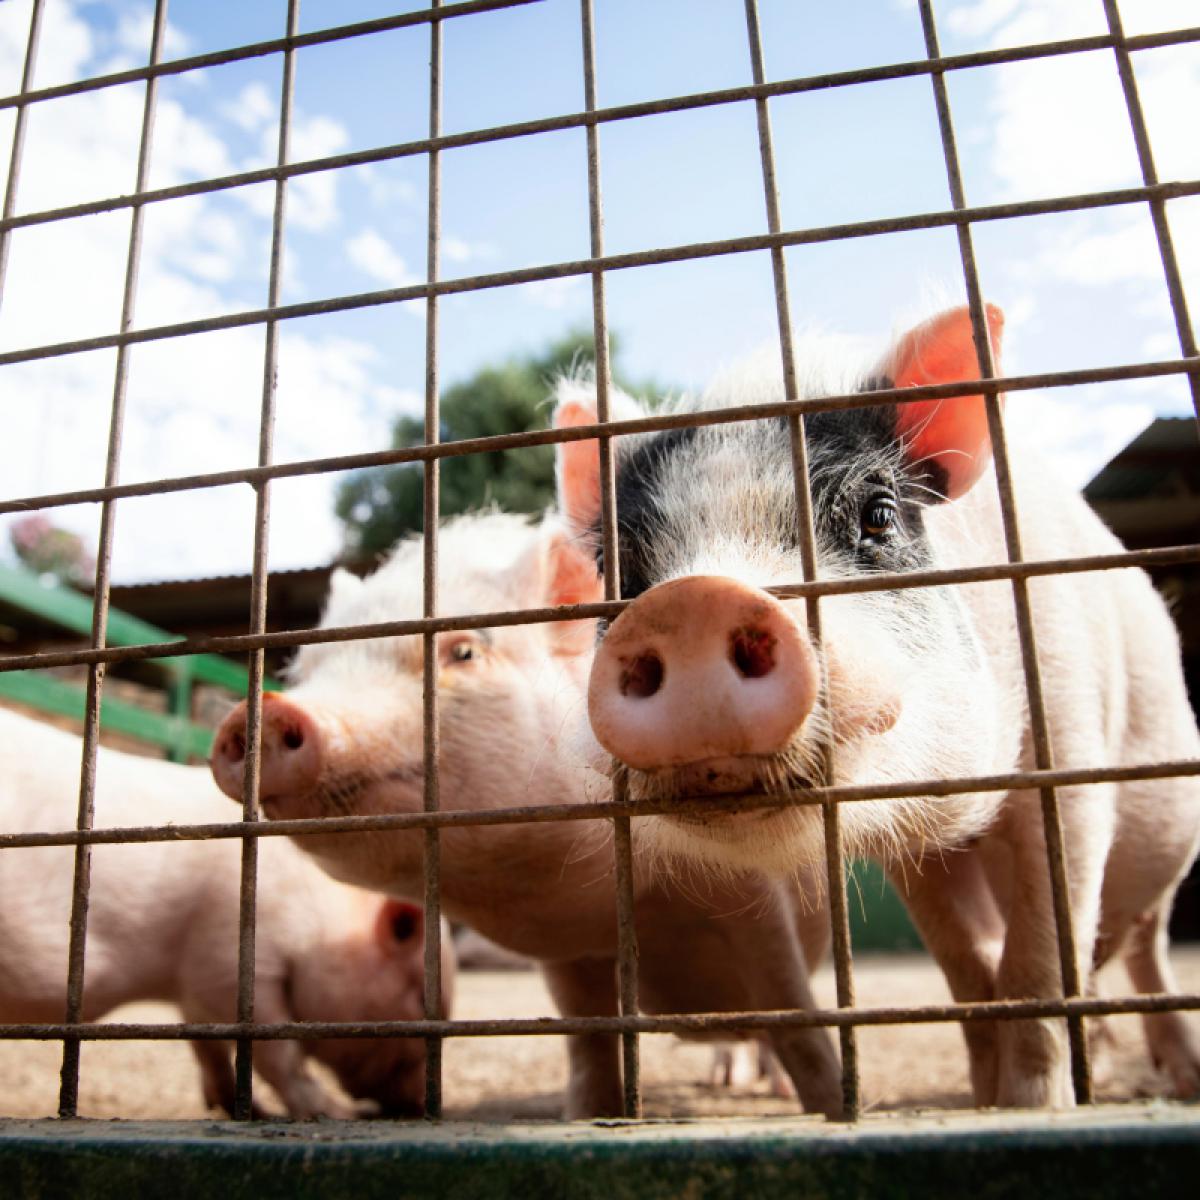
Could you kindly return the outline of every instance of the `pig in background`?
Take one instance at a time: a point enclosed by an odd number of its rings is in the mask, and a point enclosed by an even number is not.
[[[817,781],[822,744],[833,744],[835,785],[992,774],[1035,766],[1009,583],[831,596],[821,602],[828,695],[800,601],[776,601],[763,588],[802,580],[788,425],[774,419],[617,439],[617,487],[621,586],[631,605],[613,622],[596,654],[589,685],[590,727],[638,797],[783,790]],[[843,804],[841,818],[847,851],[882,859],[959,1001],[1060,996],[1062,992],[1039,797],[1031,791]],[[983,399],[971,397],[812,414],[806,420],[820,576],[835,578],[1006,561],[996,486]],[[1196,758],[1200,743],[1185,693],[1174,626],[1143,571],[1124,570],[1033,579],[1030,587],[1054,761],[1061,768]],[[1166,925],[1175,889],[1195,856],[1200,828],[1200,782],[1187,778],[1058,788],[1081,977],[1120,953],[1139,992],[1176,990],[1166,954]],[[698,863],[717,874],[754,866],[780,873],[824,859],[820,809],[789,806],[754,812],[647,818],[642,832],[663,860]],[[801,339],[796,352],[800,398],[974,379],[980,375],[968,313],[946,312],[901,336],[881,358],[859,365],[816,341]],[[1073,1103],[1067,1048],[1061,1021],[965,1024],[976,1103],[1037,1106]],[[1121,545],[1032,448],[1013,446],[1012,460],[1026,558],[1117,553]],[[560,501],[576,532],[600,551],[596,443],[576,442],[559,446]],[[1181,1096],[1200,1091],[1200,1041],[1177,1011],[1143,1018],[1151,1051]],[[767,376],[735,372],[697,402],[700,409],[777,400],[783,395],[777,364]],[[559,405],[559,425],[591,423],[595,404],[572,384]],[[1004,319],[989,305],[985,321],[997,351]]]
[[[295,658],[287,695],[265,695],[260,800],[267,817],[284,818],[421,811],[423,807],[422,638],[406,636],[304,646]],[[463,631],[438,635],[440,718],[440,800],[443,808],[482,810],[583,800],[587,773],[567,748],[583,709],[583,688],[594,640],[594,621],[572,621]],[[443,911],[502,946],[538,960],[556,1005],[567,1016],[611,1015],[617,1012],[615,961],[617,942],[611,827],[605,821],[444,828],[440,838]],[[828,918],[818,904],[804,902],[790,882],[751,876],[725,880],[665,879],[640,864],[634,884],[641,1012],[657,1013],[813,1008],[806,966],[819,960],[829,939]],[[595,600],[600,588],[592,556],[581,553],[553,519],[534,527],[524,518],[493,513],[450,520],[439,534],[439,613],[482,613]],[[423,835],[418,830],[305,836],[296,842],[336,878],[400,895],[423,894]],[[418,617],[422,610],[422,542],[408,540],[366,581],[336,572],[322,625],[342,626]],[[615,1116],[623,1110],[617,1038],[596,1035],[568,1037],[569,1083],[564,1109],[569,1117]],[[841,1106],[840,1076],[830,1035],[821,1029],[775,1029],[770,1041],[807,1110],[836,1115]],[[234,798],[241,797],[245,731],[245,707],[230,714],[214,742],[213,771],[219,785]]]
[[[83,1017],[92,1022],[126,1001],[153,999],[176,1003],[188,1022],[227,1022],[235,1020],[241,843],[216,839],[173,843],[101,844],[93,847]],[[332,881],[284,838],[260,838],[255,981],[256,1022],[415,1020],[423,1016],[423,910],[409,903],[384,898]],[[0,851],[0,1022],[41,1023],[64,1019],[74,850],[69,847],[16,847]],[[420,1115],[424,1101],[425,1050],[422,1039],[263,1041],[254,1043],[254,1066],[278,1093],[291,1117],[353,1116],[356,1108],[330,1093],[306,1068],[306,1055],[330,1066],[350,1096],[371,1102],[387,1115]],[[0,830],[9,833],[75,827],[81,747],[79,738],[0,708]],[[204,768],[185,767],[101,748],[98,755],[95,827],[227,822],[231,811]],[[232,1112],[234,1081],[229,1045],[214,1040],[191,1043],[200,1067],[205,1103]],[[448,1005],[454,967],[447,948],[442,985]]]

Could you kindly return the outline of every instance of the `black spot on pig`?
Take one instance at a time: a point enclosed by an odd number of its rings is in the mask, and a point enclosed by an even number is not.
[[[903,572],[929,566],[930,555],[923,528],[922,509],[944,498],[944,478],[933,464],[907,464],[897,440],[895,405],[874,406],[809,414],[804,421],[816,538],[820,559],[860,572]],[[633,599],[657,583],[654,552],[667,538],[680,543],[698,536],[696,531],[729,528],[726,498],[715,481],[711,496],[702,491],[697,507],[677,516],[681,528],[668,528],[673,522],[659,499],[677,485],[682,473],[703,475],[709,446],[728,463],[726,451],[746,453],[745,480],[764,491],[757,509],[774,515],[770,530],[754,530],[780,540],[781,548],[790,553],[799,551],[800,533],[792,470],[790,422],[782,416],[764,422],[672,430],[638,440],[617,455],[616,490],[622,598]],[[863,385],[867,392],[893,387],[892,380],[880,375]],[[599,567],[605,566],[599,522],[592,529]]]
[[[655,580],[649,579],[649,565],[644,550],[659,533],[654,497],[661,494],[665,481],[664,477],[667,466],[680,449],[693,444],[698,431],[694,427],[666,431],[636,444],[633,450],[619,458],[616,476],[616,493],[621,594],[624,599],[633,599],[649,588]],[[599,570],[604,570],[604,552],[601,526],[598,519],[592,530]]]

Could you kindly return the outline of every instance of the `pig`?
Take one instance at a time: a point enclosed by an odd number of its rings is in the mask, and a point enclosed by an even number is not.
[[[304,646],[293,661],[288,693],[264,697],[260,802],[272,819],[422,811],[423,806],[422,705],[423,639],[409,636]],[[439,634],[437,641],[440,712],[440,800],[443,808],[480,810],[584,800],[588,772],[570,753],[568,732],[579,718],[595,622],[578,621],[502,626]],[[615,888],[609,823],[592,821],[443,828],[440,837],[443,912],[504,947],[538,961],[557,1007],[569,1017],[617,1013]],[[755,877],[702,881],[663,880],[641,863],[634,879],[640,1006],[647,1013],[812,1008],[806,963],[819,960],[830,935],[820,906],[799,904],[791,883]],[[450,520],[439,531],[440,613],[480,613],[588,601],[601,595],[595,564],[551,517],[532,525],[524,518],[490,511]],[[297,843],[336,878],[400,895],[421,896],[423,836],[419,831],[307,834]],[[406,542],[366,581],[335,572],[322,625],[340,626],[416,617],[422,610],[422,542]],[[837,1054],[825,1029],[774,1029],[770,1041],[807,1110],[836,1116],[842,1108]],[[568,1037],[569,1082],[563,1108],[568,1118],[620,1115],[623,1091],[615,1037],[593,1035]],[[212,766],[219,786],[235,799],[241,797],[246,713],[232,712],[215,739]]]
[[[804,601],[775,599],[764,588],[803,580],[788,424],[778,418],[619,438],[615,476],[621,593],[630,603],[608,628],[596,652],[587,689],[596,767],[624,775],[633,798],[785,792],[821,781],[824,746],[832,747],[832,784],[893,783],[1031,769],[1036,762],[1009,582],[831,596],[821,600],[822,651],[809,634]],[[840,808],[846,851],[883,861],[958,1001],[1055,997],[1063,994],[1038,793],[1020,791],[847,803]],[[815,413],[805,419],[819,576],[828,579],[1006,561],[984,397],[971,396]],[[1200,745],[1184,687],[1174,625],[1144,572],[1124,569],[1032,579],[1029,584],[1055,766],[1073,768],[1196,758]],[[1058,788],[1080,978],[1119,952],[1140,992],[1172,991],[1166,927],[1174,890],[1196,855],[1200,824],[1200,783],[1181,778]],[[824,858],[821,810],[796,804],[737,813],[713,808],[647,818],[641,835],[658,858],[721,871],[733,868],[785,872]],[[795,352],[800,398],[967,381],[980,377],[970,314],[961,307],[926,320],[897,338],[883,355],[848,362],[838,345],[802,335]],[[1067,1106],[1074,1102],[1062,1021],[965,1023],[975,1099],[979,1105]],[[1026,558],[1116,553],[1121,545],[1033,447],[1013,446],[1012,465]],[[601,559],[597,443],[578,440],[558,447],[559,502],[573,530]],[[1180,1012],[1145,1016],[1149,1047],[1181,1096],[1200,1087],[1200,1043]],[[772,370],[752,366],[731,372],[689,407],[707,409],[783,398],[778,353]],[[562,428],[595,421],[595,401],[575,380],[562,388],[555,420]],[[1004,317],[989,304],[983,323],[998,357]]]
[[[176,1003],[190,1022],[229,1022],[236,1018],[240,842],[222,839],[141,844],[99,844],[93,849],[82,1019],[92,1022],[122,1003],[153,999]],[[333,881],[283,838],[266,837],[259,842],[254,1016],[257,1022],[420,1019],[423,1015],[423,910],[406,901],[383,897]],[[74,850],[68,847],[12,847],[0,853],[0,1022],[56,1022],[64,1019]],[[355,1108],[329,1092],[306,1067],[307,1055],[331,1067],[347,1092],[390,1115],[421,1115],[424,1097],[425,1047],[420,1038],[258,1041],[253,1046],[254,1065],[295,1118],[354,1116]],[[9,833],[75,827],[81,743],[78,737],[0,708],[0,830]],[[232,812],[205,767],[187,767],[100,748],[94,815],[96,827],[143,825],[169,818],[174,823],[228,822]],[[232,1113],[235,1085],[228,1045],[209,1040],[191,1042],[199,1065],[205,1104]],[[447,938],[443,974],[446,1003],[453,983],[453,963]]]

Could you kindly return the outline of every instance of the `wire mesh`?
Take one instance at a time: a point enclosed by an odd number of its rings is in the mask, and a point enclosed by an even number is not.
[[[92,640],[89,649],[1,656],[0,672],[77,665],[89,668],[77,828],[0,836],[0,849],[72,845],[76,850],[67,1009],[61,1024],[0,1024],[0,1039],[62,1040],[64,1046],[60,1114],[75,1115],[82,1041],[146,1039],[233,1039],[237,1044],[237,1119],[252,1116],[252,1048],[254,1040],[421,1036],[427,1047],[426,1113],[442,1115],[442,1049],[445,1037],[606,1033],[622,1037],[625,1116],[641,1115],[639,1035],[821,1026],[839,1030],[845,1114],[854,1120],[861,1110],[855,1029],[873,1025],[1062,1017],[1068,1025],[1076,1100],[1092,1097],[1084,1016],[1200,1009],[1200,994],[1085,997],[1075,939],[1057,788],[1200,775],[1193,760],[1068,768],[1055,767],[1027,581],[1048,575],[1200,563],[1200,545],[1029,562],[1023,557],[1000,394],[1037,388],[1177,376],[1187,379],[1200,417],[1200,363],[1167,213],[1167,200],[1200,195],[1200,180],[1159,181],[1131,62],[1138,52],[1200,41],[1200,27],[1127,38],[1115,0],[1103,0],[1109,34],[942,57],[931,0],[918,2],[927,55],[923,60],[766,82],[756,1],[744,4],[753,85],[604,108],[597,105],[595,27],[591,0],[580,0],[584,111],[447,135],[442,132],[442,32],[446,22],[528,4],[534,0],[475,0],[300,34],[298,0],[288,0],[287,33],[281,38],[172,61],[161,60],[168,2],[157,0],[148,66],[43,88],[32,87],[43,4],[34,0],[20,92],[0,99],[0,109],[15,109],[14,134],[0,227],[0,301],[11,231],[129,208],[132,226],[118,332],[0,352],[0,367],[115,347],[117,354],[104,486],[4,500],[0,515],[97,501],[102,505]],[[617,616],[621,611],[613,440],[630,434],[786,417],[791,433],[803,579],[767,591],[805,601],[812,640],[821,642],[820,600],[834,595],[1008,580],[1012,590],[1035,752],[1035,769],[988,776],[869,785],[832,785],[832,743],[823,780],[789,794],[722,796],[722,806],[737,813],[799,803],[820,807],[824,821],[838,1007],[830,1010],[646,1016],[638,1011],[631,819],[714,802],[630,799],[618,780],[611,801],[460,811],[440,807],[437,634],[455,630]],[[1062,980],[1062,997],[864,1009],[856,1007],[839,815],[842,803],[1030,788],[1041,796]],[[528,1020],[446,1020],[442,1012],[439,834],[442,829],[598,819],[613,824],[617,903],[619,1006],[615,1016]],[[426,922],[424,1019],[415,1021],[258,1023],[254,1020],[255,889],[259,837],[402,829],[423,830]],[[986,397],[1008,561],[977,567],[831,579],[819,576],[804,425],[808,414],[969,394]],[[1003,378],[993,360],[971,230],[978,223],[1130,205],[1145,206],[1151,215],[1180,348],[1178,359]],[[258,812],[263,665],[266,649],[396,636],[420,636],[423,644],[424,805],[421,813],[261,821]],[[237,1021],[114,1025],[81,1021],[91,845],[209,838],[242,839]],[[982,379],[801,400],[797,386],[785,249],[936,227],[956,232]],[[599,441],[605,574],[603,602],[441,617],[438,602],[439,465],[444,458],[584,440]],[[613,420],[605,280],[608,272],[757,251],[771,258],[785,388],[783,401],[718,410]],[[212,825],[92,829],[100,697],[107,665],[200,652],[251,654],[243,821]],[[421,619],[266,633],[270,485],[277,479],[401,463],[423,463],[424,575]],[[971,207],[965,195],[946,80],[947,73],[1104,50],[1115,56],[1143,182],[1142,186]],[[594,424],[446,443],[440,440],[439,305],[441,297],[576,275],[591,283],[598,420]],[[931,80],[951,201],[948,210],[790,230],[781,219],[770,120],[770,99],[921,75]],[[278,337],[282,321],[423,299],[426,323],[424,445],[282,463],[273,462]],[[617,254],[605,253],[599,136],[607,124],[699,108],[751,103],[756,107],[768,233]],[[229,485],[248,484],[256,493],[251,615],[247,634],[108,648],[105,631],[117,501]],[[122,485],[118,478],[130,347],[204,332],[262,325],[266,337],[257,466]],[[444,151],[569,129],[586,132],[590,245],[588,258],[442,280],[440,156]],[[426,278],[410,285],[291,304],[280,303],[287,183],[308,175],[417,156],[428,162]],[[133,329],[144,212],[154,204],[266,182],[275,184],[268,297],[264,308]],[[289,162],[296,51],[421,24],[430,30],[429,136],[423,140]],[[158,189],[148,188],[157,81],[165,77],[280,54],[283,72],[276,165]],[[35,104],[141,81],[146,87],[135,189],[127,194],[16,215],[26,115]]]

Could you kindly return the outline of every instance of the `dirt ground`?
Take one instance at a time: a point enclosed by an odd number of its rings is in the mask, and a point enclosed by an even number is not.
[[[478,1120],[547,1119],[557,1117],[566,1073],[561,1038],[539,1036],[449,1040],[445,1047],[444,1094],[447,1117]],[[206,1115],[190,1050],[184,1043],[83,1043],[79,1114],[99,1118],[200,1118]],[[969,1104],[965,1054],[958,1029],[950,1025],[861,1029],[858,1036],[864,1100],[869,1109],[912,1107],[963,1107]],[[772,1115],[795,1112],[794,1101],[772,1097],[765,1081],[716,1088],[711,1081],[713,1047],[665,1036],[641,1038],[647,1116]],[[0,1116],[31,1117],[55,1114],[61,1051],[58,1043],[4,1042],[0,1044]],[[460,973],[455,1017],[468,1018],[554,1016],[551,1002],[537,972],[470,972]],[[925,957],[876,955],[855,961],[858,1002],[864,1006],[938,1003],[949,999],[941,976]],[[1110,1019],[1113,1047],[1097,1070],[1098,1094],[1107,1101],[1165,1094],[1165,1083],[1149,1063],[1136,1016]],[[1182,991],[1200,992],[1200,945],[1173,952]],[[176,1019],[175,1010],[165,1005],[139,1003],[114,1011],[110,1021],[167,1021]],[[821,1005],[834,1005],[832,973],[826,967],[814,982]],[[1128,987],[1121,973],[1106,974],[1108,994],[1119,994]]]

